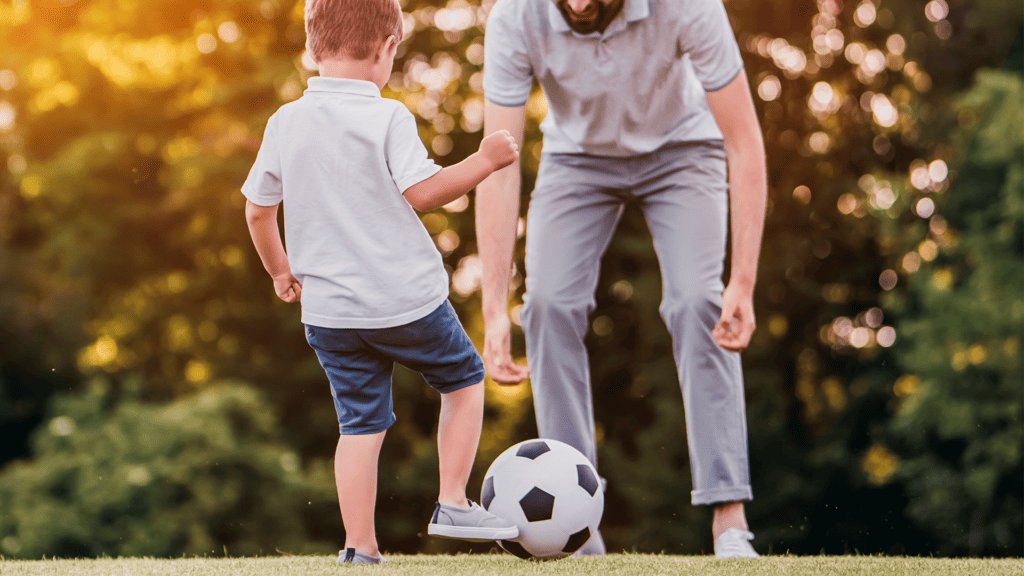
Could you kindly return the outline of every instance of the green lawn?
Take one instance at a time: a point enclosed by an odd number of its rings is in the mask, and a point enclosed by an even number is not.
[[[754,575],[758,576],[789,575],[843,575],[850,574],[878,576],[899,575],[1024,575],[1024,560],[955,559],[850,556],[834,557],[770,557],[759,560],[740,560],[718,561],[708,556],[677,556],[634,554],[615,554],[600,558],[569,559],[544,563],[522,561],[506,554],[449,556],[388,555],[389,564],[382,566],[340,567],[334,557],[314,556],[208,559],[201,558],[168,560],[139,558],[80,560],[0,561],[0,572],[3,576],[42,575],[122,576],[247,575],[267,576],[300,574],[304,575],[337,574],[341,571],[372,574],[384,573],[417,576],[508,576],[533,574],[650,576],[661,575]]]

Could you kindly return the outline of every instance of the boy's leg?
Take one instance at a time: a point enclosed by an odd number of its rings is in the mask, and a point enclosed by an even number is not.
[[[443,395],[438,430],[438,450],[439,456],[440,490],[438,501],[442,504],[462,508],[468,508],[466,488],[477,450],[481,433],[484,402],[484,386],[482,382]]]
[[[335,466],[335,473],[340,509],[346,533],[345,548],[353,548],[357,551],[372,556],[378,556],[379,552],[375,534],[374,513],[377,489],[378,459],[385,432],[372,434],[360,435],[341,435],[336,449]]]
[[[357,330],[335,329],[306,326],[307,341],[314,350],[330,382],[342,433],[336,449],[335,472],[340,509],[346,533],[346,547],[370,556],[378,556],[378,549],[375,534],[374,514],[379,453],[386,430],[395,422],[391,398],[391,378],[393,362],[364,346]]]
[[[421,373],[428,383],[442,395],[442,405],[438,432],[439,466],[441,484],[438,502],[428,528],[428,534],[441,537],[484,541],[514,538],[520,534],[515,524],[489,513],[477,504],[471,504],[466,497],[466,487],[478,445],[482,427],[485,373],[483,363],[450,303],[446,301],[424,318],[403,326],[378,331],[371,342],[375,348],[411,369]]]
[[[480,505],[469,501],[466,494],[466,487],[477,450],[481,433],[484,401],[484,382],[480,382],[452,391],[442,393],[442,403],[438,433],[438,443],[440,478],[440,492],[434,514],[428,527],[428,534],[439,537],[465,539],[476,541],[501,540],[518,537],[519,530],[514,523],[498,517],[483,509]]]

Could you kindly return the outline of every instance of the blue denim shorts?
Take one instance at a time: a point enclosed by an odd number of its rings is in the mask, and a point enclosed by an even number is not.
[[[424,318],[396,327],[377,329],[340,329],[305,326],[307,341],[314,350],[330,381],[342,435],[374,434],[385,430],[395,423],[391,390],[394,365],[398,363],[420,373],[431,387],[444,395],[484,381],[485,373],[483,362],[465,331],[450,302],[446,301]]]

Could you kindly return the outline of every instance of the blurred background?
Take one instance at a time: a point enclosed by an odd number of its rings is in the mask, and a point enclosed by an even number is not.
[[[331,470],[337,423],[326,380],[302,333],[298,307],[278,301],[248,236],[239,189],[253,161],[268,117],[283,103],[300,97],[314,66],[305,53],[302,0],[2,0],[0,14],[0,555],[6,558],[334,553],[344,541]],[[1022,476],[1024,292],[1024,81],[1020,0],[725,0],[746,65],[768,149],[769,205],[756,302],[758,329],[744,357],[754,494],[747,513],[762,553],[1017,556],[1024,554]],[[667,332],[657,314],[661,279],[641,212],[630,207],[605,258],[588,345],[592,358],[601,468],[608,481],[603,533],[611,551],[710,553],[710,511],[692,505],[682,405]],[[475,150],[481,137],[483,37],[491,1],[403,0],[406,36],[384,95],[404,102],[418,117],[421,137],[439,164],[452,165]],[[381,461],[377,529],[387,552],[485,552],[492,547],[431,539],[424,534],[438,488],[435,437],[439,398],[417,375],[403,370],[395,376],[396,423],[387,436]],[[472,195],[421,217],[451,270],[453,302],[476,344],[483,346]],[[488,385],[485,429],[469,493],[477,492],[490,461],[509,445],[536,435],[529,388]],[[522,213],[538,166],[546,101],[538,89],[529,101]],[[515,276],[511,315],[517,322],[523,278]],[[515,332],[515,355],[523,357],[521,332]]]

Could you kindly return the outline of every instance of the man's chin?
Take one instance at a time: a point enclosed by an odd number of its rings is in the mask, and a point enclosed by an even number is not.
[[[571,28],[577,32],[583,34],[588,34],[597,31],[597,24],[595,20],[591,22],[583,23],[576,22],[570,25]]]
[[[571,17],[567,19],[571,28],[577,32],[584,34],[590,33],[597,30],[600,19],[598,15],[590,19],[584,20],[579,20],[571,18]]]

